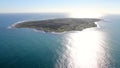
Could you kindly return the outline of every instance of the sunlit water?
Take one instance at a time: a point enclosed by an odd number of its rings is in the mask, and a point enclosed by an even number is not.
[[[30,20],[56,18],[60,18],[64,16],[53,14],[52,16],[48,14],[47,15],[43,14],[0,14],[0,68],[120,68],[120,42],[119,44],[120,39],[119,35],[120,35],[119,27],[120,25],[119,20],[120,22],[120,16],[110,16],[103,18],[106,20],[99,22],[98,21],[99,28],[89,28],[82,31],[76,31],[60,33],[49,33],[39,32],[34,31],[31,29],[8,29],[7,27],[19,21]]]
[[[63,55],[62,53],[61,56],[57,61],[56,68],[109,68],[107,67],[109,64],[109,60],[107,59],[108,55],[106,53],[105,47],[107,47],[107,43],[105,42],[106,38],[104,32],[98,31],[94,29],[87,29],[81,32],[77,31],[79,32],[73,32],[66,34],[65,33],[64,40],[64,45],[65,49],[63,49],[64,51]]]

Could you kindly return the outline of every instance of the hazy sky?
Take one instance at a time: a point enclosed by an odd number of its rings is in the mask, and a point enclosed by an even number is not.
[[[120,0],[0,0],[0,11],[1,13],[20,12],[66,12],[73,13],[80,12],[85,14],[86,12],[86,14],[97,13],[95,14],[100,13],[120,13]]]

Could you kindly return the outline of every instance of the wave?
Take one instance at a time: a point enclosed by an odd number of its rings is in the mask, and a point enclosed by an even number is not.
[[[99,24],[97,23],[99,22],[94,22],[97,26],[97,28],[101,28]]]

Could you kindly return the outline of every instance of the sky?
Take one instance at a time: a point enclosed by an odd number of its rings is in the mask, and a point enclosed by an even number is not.
[[[117,14],[119,13],[120,15],[120,0],[0,0],[0,13],[27,13],[25,12],[30,13],[51,13],[49,12],[54,13],[54,12],[67,13],[71,13],[71,15],[80,15],[80,12],[84,17],[85,13],[87,15],[91,15],[95,14],[93,15],[108,14]]]

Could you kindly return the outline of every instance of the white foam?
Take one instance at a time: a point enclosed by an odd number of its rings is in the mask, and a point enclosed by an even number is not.
[[[32,21],[36,21],[34,20],[22,20],[24,21],[19,21],[9,26],[8,25],[8,29],[15,28],[15,24],[16,25],[20,23]]]
[[[101,28],[98,23],[99,22],[94,22],[97,26],[97,28]]]

